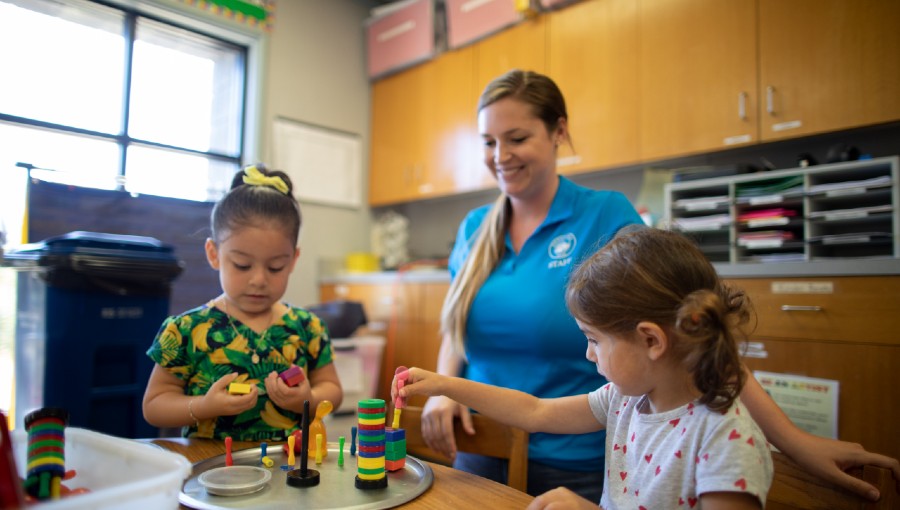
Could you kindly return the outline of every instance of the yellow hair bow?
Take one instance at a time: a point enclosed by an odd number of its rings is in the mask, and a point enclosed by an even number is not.
[[[251,166],[245,169],[245,174],[243,177],[243,183],[251,185],[256,185],[272,187],[286,195],[289,193],[289,188],[282,178],[277,176],[268,176],[259,171],[255,166]]]

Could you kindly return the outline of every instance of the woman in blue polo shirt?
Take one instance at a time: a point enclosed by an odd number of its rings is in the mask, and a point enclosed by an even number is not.
[[[484,142],[484,162],[499,184],[501,194],[495,203],[472,210],[461,223],[449,263],[453,280],[442,311],[442,339],[437,372],[524,391],[541,398],[590,393],[600,385],[593,364],[585,361],[586,340],[565,307],[564,292],[570,271],[624,227],[641,223],[640,217],[623,194],[613,191],[599,191],[581,187],[556,173],[557,147],[570,143],[564,97],[551,79],[536,73],[513,70],[492,81],[483,92],[478,105],[478,126]],[[751,376],[741,398],[772,443],[816,474],[864,494],[869,487],[837,467],[869,462],[896,468],[897,461],[863,451],[858,446],[811,436],[793,425]],[[528,492],[535,496],[562,485],[595,502],[602,494],[604,445],[603,432],[584,435],[531,434],[529,450]],[[430,397],[422,416],[422,434],[431,448],[454,458],[454,467],[506,483],[506,461],[456,451],[452,430],[455,415],[469,434],[474,433],[468,409],[445,397]]]

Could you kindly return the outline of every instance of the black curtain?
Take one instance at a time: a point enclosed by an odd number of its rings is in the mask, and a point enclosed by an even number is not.
[[[170,303],[170,314],[179,313],[202,304],[221,293],[217,273],[207,264],[203,244],[209,233],[209,217],[214,203],[145,195],[132,196],[129,192],[94,189],[53,183],[29,178],[28,189],[28,241],[32,243],[77,230],[106,233],[146,236],[155,238],[174,247],[175,256],[185,264],[182,274],[173,282]]]

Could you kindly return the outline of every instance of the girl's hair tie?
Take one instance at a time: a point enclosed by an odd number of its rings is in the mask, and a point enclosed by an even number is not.
[[[276,176],[268,176],[264,174],[254,166],[249,166],[244,170],[243,182],[246,184],[256,186],[267,186],[275,189],[286,195],[289,194],[289,189],[283,178]]]

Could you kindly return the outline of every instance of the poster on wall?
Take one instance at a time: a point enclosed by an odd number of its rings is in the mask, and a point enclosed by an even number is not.
[[[230,19],[254,27],[269,31],[273,28],[274,20],[275,0],[180,0],[184,3],[195,6],[210,13]]]
[[[760,371],[754,371],[754,376],[763,388],[798,427],[814,435],[836,439],[838,438],[838,405],[839,381],[801,376]]]
[[[362,148],[360,135],[284,118],[276,118],[273,127],[273,163],[272,168],[286,172],[292,180],[295,196],[301,201],[356,208],[362,205]]]

